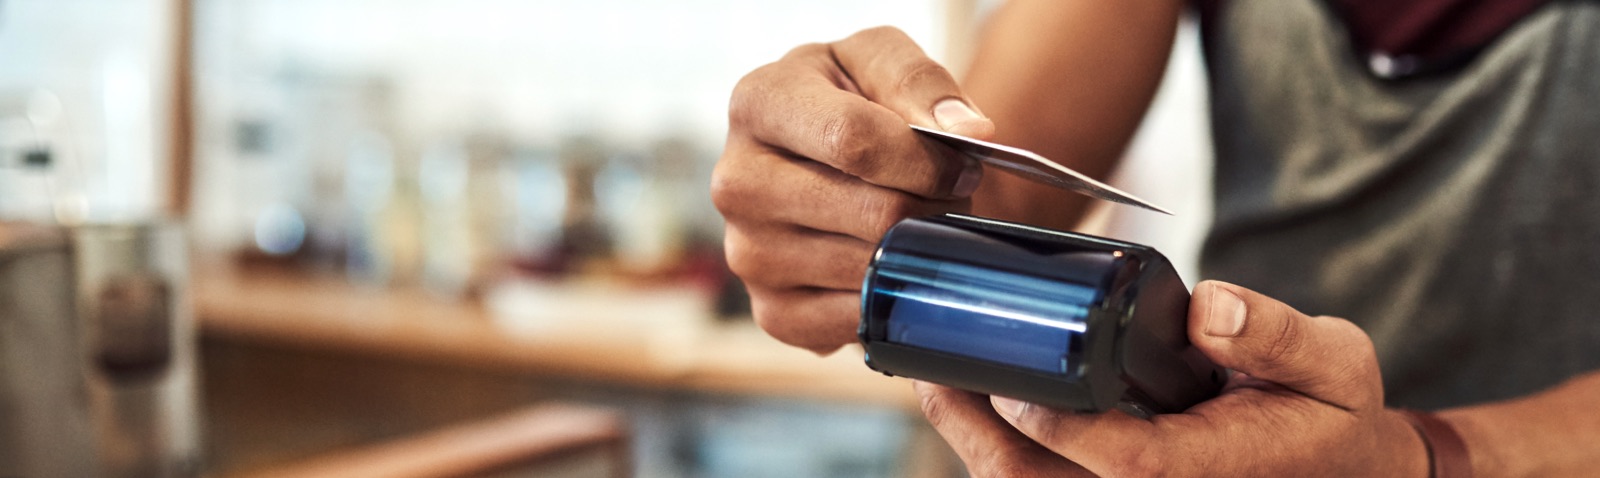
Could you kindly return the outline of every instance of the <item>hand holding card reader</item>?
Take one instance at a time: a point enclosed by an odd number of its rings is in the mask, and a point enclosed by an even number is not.
[[[1137,416],[1179,412],[1218,394],[1228,374],[1189,343],[1186,332],[1189,293],[1165,257],[1154,249],[1136,244],[970,216],[948,215],[903,220],[884,235],[865,277],[859,335],[866,350],[866,364],[877,371],[1069,410],[1095,412],[1118,408]]]

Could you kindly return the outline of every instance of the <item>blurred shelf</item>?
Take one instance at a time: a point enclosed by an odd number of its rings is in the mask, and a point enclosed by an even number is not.
[[[524,291],[508,293],[521,299],[485,301],[492,304],[513,303],[512,308],[443,300],[418,290],[365,288],[336,277],[265,270],[246,271],[198,262],[191,282],[201,334],[276,345],[344,351],[401,359],[501,369],[523,375],[584,380],[655,389],[808,399],[914,408],[918,402],[907,381],[878,374],[863,366],[859,347],[850,346],[825,358],[779,343],[748,322],[718,325],[692,304],[705,303],[691,290],[651,290],[604,284],[524,285]]]
[[[371,477],[409,478],[497,476],[592,476],[605,477],[630,476],[629,433],[625,416],[615,411],[574,404],[548,403],[492,417],[379,443],[330,451],[317,456],[261,469],[238,476],[242,478],[324,478]],[[572,461],[571,456],[583,452],[593,455],[584,466],[550,466],[551,462]]]

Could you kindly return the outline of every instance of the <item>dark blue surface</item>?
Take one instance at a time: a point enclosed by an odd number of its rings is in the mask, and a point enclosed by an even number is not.
[[[1089,308],[1100,300],[1101,293],[1095,286],[1060,281],[952,262],[891,253],[886,253],[877,263],[878,280],[872,294],[882,295],[879,300],[892,298],[893,306],[888,315],[888,341],[1050,373],[1067,373],[1066,359],[1074,336],[1082,333]]]

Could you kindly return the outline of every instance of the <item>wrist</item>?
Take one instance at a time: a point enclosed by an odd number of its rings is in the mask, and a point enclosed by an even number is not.
[[[1428,478],[1432,476],[1431,461],[1427,445],[1422,436],[1410,423],[1399,409],[1384,409],[1383,413],[1386,433],[1389,439],[1384,441],[1384,449],[1389,457],[1387,470],[1373,474],[1378,475]]]
[[[1502,459],[1505,454],[1507,445],[1515,444],[1518,440],[1504,440],[1511,435],[1502,430],[1498,434],[1503,440],[1494,441],[1490,438],[1498,435],[1492,432],[1496,427],[1492,424],[1485,423],[1486,418],[1472,412],[1473,408],[1444,410],[1435,415],[1456,429],[1470,450],[1474,474],[1478,476],[1530,476],[1529,468],[1512,466],[1511,460]]]
[[[1428,469],[1428,476],[1432,478],[1472,478],[1474,469],[1471,456],[1468,452],[1468,447],[1462,436],[1453,424],[1442,419],[1433,413],[1415,410],[1398,410],[1399,415],[1411,426],[1425,447]]]

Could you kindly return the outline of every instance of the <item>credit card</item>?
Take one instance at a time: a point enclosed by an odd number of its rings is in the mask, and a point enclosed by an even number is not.
[[[1059,188],[1070,190],[1099,199],[1139,207],[1173,216],[1172,212],[1029,151],[910,124],[912,129],[957,151],[975,158],[985,165],[1010,172],[1034,181]]]

